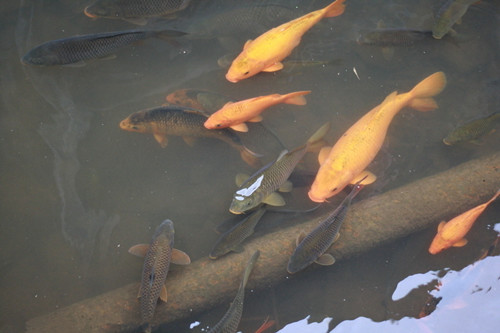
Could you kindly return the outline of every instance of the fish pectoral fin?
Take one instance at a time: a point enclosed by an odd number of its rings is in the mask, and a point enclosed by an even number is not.
[[[283,192],[291,192],[293,188],[293,184],[288,180],[282,184],[278,190],[278,191]]]
[[[238,253],[240,253],[244,252],[244,247],[240,244],[238,244],[234,246],[231,249],[231,251]]]
[[[458,241],[453,244],[453,247],[461,247],[465,246],[468,242],[467,239],[463,238],[462,239]]]
[[[250,44],[251,44],[252,40],[247,40],[244,45],[243,48],[243,50],[247,49]]]
[[[265,198],[262,202],[272,206],[283,206],[285,205],[285,201],[283,197],[279,194],[275,192],[273,192]]]
[[[439,223],[437,230],[439,232],[441,232],[446,223],[447,222],[443,221]]]
[[[242,173],[238,173],[236,176],[235,181],[237,186],[241,186],[250,176],[246,174]]]
[[[328,254],[325,253],[315,260],[316,263],[320,265],[327,266],[332,265],[335,263],[335,259],[332,255]]]
[[[337,232],[337,233],[334,238],[332,243],[336,242],[340,237],[340,232]]]
[[[137,298],[140,298],[141,297],[142,285],[143,284],[140,284],[138,290]]]
[[[171,262],[178,265],[189,265],[191,262],[191,260],[189,256],[184,252],[180,250],[174,248],[172,249]]]
[[[248,127],[245,123],[242,123],[235,125],[229,127],[232,129],[235,131],[242,132],[248,132]]]
[[[304,231],[300,231],[302,232],[297,236],[296,241],[296,246],[297,246],[303,241],[306,236],[306,233]]]
[[[191,147],[195,145],[194,144],[196,140],[194,137],[185,136],[183,137],[182,137],[184,142],[189,146]]]
[[[106,55],[99,58],[101,60],[112,60],[117,58],[117,55],[115,54],[109,54],[111,55]]]
[[[167,290],[164,284],[161,289],[159,298],[164,302],[167,302]]]
[[[145,18],[141,18],[137,17],[139,18],[125,18],[124,20],[131,23],[136,25],[145,26],[148,22],[149,21]]]
[[[351,180],[350,184],[354,185],[360,181],[361,179],[362,181],[358,184],[363,185],[367,185],[372,183],[376,181],[377,177],[372,173],[369,171],[365,170],[362,172],[352,180]],[[364,181],[363,179],[364,177]]]
[[[248,122],[261,122],[263,119],[264,118],[260,115],[258,115],[248,120]]]
[[[167,146],[168,142],[167,136],[165,134],[159,133],[153,133],[154,137],[158,143],[159,143],[162,148],[165,148]]]
[[[133,255],[140,257],[145,257],[145,256],[149,249],[150,245],[148,244],[138,244],[129,248],[128,252]]]
[[[394,55],[394,48],[392,47],[384,47],[380,50],[382,51],[383,58],[388,61],[392,60],[392,59]]]
[[[262,70],[264,72],[274,72],[282,69],[283,68],[283,64],[280,62],[278,62]]]
[[[332,147],[328,146],[325,146],[321,148],[318,155],[318,161],[321,166],[327,158],[330,152]]]

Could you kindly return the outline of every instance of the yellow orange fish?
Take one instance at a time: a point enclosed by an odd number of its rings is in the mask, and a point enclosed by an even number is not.
[[[373,160],[382,146],[389,126],[394,116],[403,108],[408,106],[420,111],[427,111],[435,109],[437,105],[432,96],[439,94],[444,88],[446,84],[446,78],[443,72],[436,72],[423,80],[409,92],[400,94],[394,92],[387,96],[384,101],[366,114],[347,130],[332,148],[323,147],[318,156],[320,167],[308,194],[311,200],[317,202],[323,202],[328,198],[338,193],[346,186],[354,183],[367,176],[362,184],[370,184],[377,178],[365,169]]]
[[[345,0],[336,0],[325,8],[312,12],[274,28],[261,35],[254,40],[250,40],[245,43],[243,50],[232,63],[226,75],[227,80],[234,83],[253,76],[262,71],[271,72],[279,70],[283,68],[282,60],[287,57],[300,42],[302,37],[307,31],[324,17],[333,17],[341,15],[344,11],[344,4]]]
[[[467,211],[447,222],[447,223],[443,221],[439,224],[437,233],[432,242],[429,248],[429,253],[436,254],[450,247],[460,247],[467,244],[467,240],[464,238],[479,216],[487,207],[491,203],[500,195],[500,190],[498,190],[494,196],[490,200]]]
[[[267,95],[244,100],[237,102],[229,102],[216,112],[209,117],[204,124],[205,127],[209,129],[216,129],[229,127],[236,131],[247,132],[248,128],[244,122],[248,121],[253,122],[258,122],[262,120],[261,114],[265,109],[274,105],[282,103],[300,105],[306,105],[306,99],[302,96],[310,93],[310,91],[299,91],[284,95],[276,94]]]

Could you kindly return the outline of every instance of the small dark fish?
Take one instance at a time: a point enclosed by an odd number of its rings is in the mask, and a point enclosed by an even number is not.
[[[197,110],[204,111],[211,114],[223,107],[227,103],[231,101],[229,97],[222,95],[218,93],[206,90],[192,89],[181,89],[173,92],[166,96],[166,101],[171,104],[182,106],[190,108]]]
[[[297,240],[297,246],[288,262],[287,271],[291,274],[295,273],[305,268],[314,262],[323,265],[331,265],[336,261],[330,254],[324,254],[328,249],[339,236],[339,231],[346,215],[352,200],[364,186],[360,184],[361,180],[353,187],[350,193],[333,212],[326,215],[321,223],[306,236],[302,233]]]
[[[436,17],[434,24],[432,28],[432,34],[435,39],[440,39],[448,33],[456,22],[460,20],[462,16],[466,13],[470,5],[479,1],[477,0],[448,0],[440,9]]]
[[[147,332],[151,332],[151,321],[153,317],[158,298],[165,302],[167,301],[167,292],[164,284],[166,279],[171,261],[178,264],[186,265],[190,263],[190,259],[188,255],[181,251],[173,248],[174,240],[174,228],[172,220],[164,220],[156,230],[153,236],[150,244],[139,244],[128,249],[131,254],[145,257],[143,266],[141,286],[139,291],[141,315],[142,322],[146,327]]]
[[[25,64],[46,66],[55,65],[64,65],[76,63],[91,59],[102,58],[110,55],[116,50],[137,41],[153,37],[163,38],[168,40],[185,35],[186,33],[174,30],[148,31],[128,30],[130,31],[123,31],[76,36],[47,42],[35,47],[22,57],[21,62]]]
[[[91,18],[100,18],[121,19],[129,21],[133,23],[143,25],[147,23],[146,18],[153,17],[164,16],[169,15],[184,9],[189,5],[190,0],[98,0],[84,9],[85,15]]]
[[[124,130],[143,133],[152,133],[163,149],[168,143],[167,135],[181,136],[189,145],[197,137],[205,137],[218,139],[225,142],[239,151],[243,160],[250,165],[255,166],[261,162],[258,159],[259,155],[251,151],[243,145],[239,137],[231,129],[210,130],[206,129],[203,125],[207,118],[206,114],[178,106],[164,106],[151,109],[139,111],[132,114],[120,122],[120,128]]]
[[[495,129],[500,123],[500,113],[496,112],[486,117],[470,121],[450,132],[442,141],[447,145],[454,145],[463,142],[478,142],[478,139],[484,135],[489,133]]]
[[[231,213],[240,214],[252,209],[262,203],[268,204],[272,206],[282,206],[285,204],[284,199],[275,191],[279,190],[283,192],[291,191],[291,183],[287,183],[287,180],[295,168],[297,164],[305,154],[310,145],[321,140],[328,131],[330,127],[329,122],[315,132],[304,145],[300,146],[289,152],[285,150],[281,153],[275,161],[267,165],[249,177],[240,174],[236,182],[240,184],[238,189],[233,196],[233,200],[229,209]]]
[[[418,42],[428,39],[432,38],[432,31],[427,31],[403,29],[389,29],[378,29],[363,33],[357,38],[357,43],[361,45],[371,45],[384,47],[391,46],[399,46],[406,47],[411,46]]]
[[[220,237],[217,241],[209,256],[210,259],[216,259],[232,251],[237,252],[242,252],[243,248],[241,244],[248,237],[253,234],[255,227],[266,211],[265,207],[262,207],[243,219],[243,220],[234,226]]]
[[[244,275],[239,288],[235,297],[229,308],[220,321],[207,332],[209,333],[235,333],[241,319],[243,309],[244,293],[247,282],[250,275],[257,260],[260,255],[260,251],[257,250],[252,256],[249,261],[245,269]]]

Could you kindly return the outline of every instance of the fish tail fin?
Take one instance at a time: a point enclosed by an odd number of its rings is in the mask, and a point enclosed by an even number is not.
[[[325,15],[322,17],[333,17],[341,15],[344,11],[345,9],[345,5],[343,4],[346,0],[337,0],[332,3],[323,9],[325,11]]]
[[[425,98],[434,96],[440,93],[445,87],[447,82],[445,74],[442,72],[437,72],[429,76],[424,79],[413,88],[409,93],[413,99],[421,98]]]
[[[315,143],[321,141],[326,134],[327,134],[331,127],[331,123],[329,122],[328,122],[323,125],[307,140],[307,144],[310,145]]]
[[[260,159],[263,155],[256,153],[252,151],[248,148],[246,146],[242,145],[240,149],[240,155],[243,161],[249,165],[253,167],[258,168],[262,166]]]
[[[304,95],[311,93],[311,91],[300,91],[296,92],[290,93],[284,96],[284,98],[283,102],[287,104],[302,105],[306,105],[307,103],[306,99],[305,99]]]
[[[413,99],[409,102],[408,106],[416,110],[424,112],[426,111],[430,111],[438,108],[437,102],[432,98],[430,97],[428,98],[417,98]]]

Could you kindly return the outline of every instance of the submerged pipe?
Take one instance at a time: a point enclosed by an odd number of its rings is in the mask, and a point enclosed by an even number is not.
[[[352,205],[343,226],[340,239],[335,243],[331,251],[337,261],[363,252],[382,244],[401,238],[452,217],[483,202],[500,188],[500,152],[479,159],[467,162],[449,170],[422,179]],[[246,250],[242,253],[229,255],[214,261],[207,258],[197,260],[190,265],[169,273],[166,283],[168,291],[168,303],[159,305],[156,310],[154,323],[159,324],[181,319],[223,303],[229,303],[237,291],[245,264],[253,253],[259,248],[261,254],[247,287],[254,289],[261,289],[282,282],[289,275],[286,270],[288,260],[294,249],[296,237],[302,229],[308,231],[315,227],[315,222],[306,222],[262,236],[244,244]],[[138,283],[133,283],[92,298],[84,300],[48,314],[31,319],[26,324],[27,332],[102,332],[111,326],[126,324],[131,325],[140,324],[139,305],[137,298]]]

